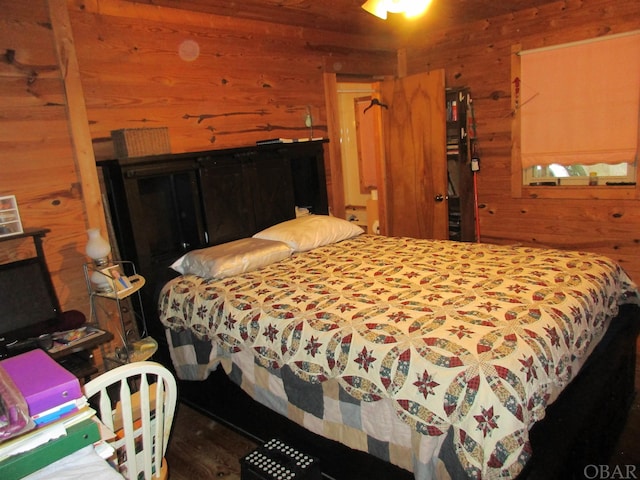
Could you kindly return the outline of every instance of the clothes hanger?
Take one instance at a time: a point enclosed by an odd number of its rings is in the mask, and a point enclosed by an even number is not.
[[[368,110],[374,106],[379,106],[383,108],[388,109],[388,107],[387,105],[380,102],[379,99],[375,98],[374,97],[371,101],[371,103],[364,109],[363,114],[367,112],[367,110]]]

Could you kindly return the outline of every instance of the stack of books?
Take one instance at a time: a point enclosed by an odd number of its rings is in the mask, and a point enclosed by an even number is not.
[[[88,404],[76,377],[57,363],[43,350],[37,349],[0,361],[1,378],[11,385],[3,385],[3,390],[17,390],[27,406],[30,421],[36,426],[25,432],[0,441],[0,478],[6,479],[21,478],[34,472],[84,447],[100,441],[101,435],[95,412]]]

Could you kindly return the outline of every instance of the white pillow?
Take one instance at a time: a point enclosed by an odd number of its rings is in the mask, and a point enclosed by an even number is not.
[[[246,238],[202,249],[190,251],[172,264],[171,268],[182,274],[190,273],[206,278],[224,278],[238,274],[252,271],[289,257],[292,253],[292,249],[285,243],[254,238]]]
[[[322,246],[348,239],[364,233],[363,229],[355,224],[339,218],[325,215],[307,215],[298,218],[280,223],[255,234],[254,238],[266,239],[283,242],[290,246],[295,251],[300,252],[307,251]]]

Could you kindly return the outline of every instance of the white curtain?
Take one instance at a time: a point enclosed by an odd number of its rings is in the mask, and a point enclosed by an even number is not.
[[[520,87],[517,100],[521,117],[521,147],[523,168],[554,163],[559,163],[564,165],[605,163],[612,164],[635,161],[638,147],[638,125],[640,101],[640,30],[632,33],[545,49],[521,51],[521,66]]]

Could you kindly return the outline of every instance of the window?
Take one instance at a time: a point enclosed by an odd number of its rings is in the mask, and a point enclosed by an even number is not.
[[[617,164],[611,164],[601,163],[590,165],[574,164],[576,165],[565,165],[554,163],[547,165],[537,165],[524,169],[523,180],[525,185],[561,185],[565,186],[572,185],[620,185],[631,184],[635,182],[636,174],[635,163],[624,162]]]
[[[514,129],[514,137],[519,148],[519,161],[524,185],[588,185],[590,181],[599,185],[632,183],[636,181],[640,96],[640,31],[549,48],[516,52],[513,92],[514,119],[517,125]]]

